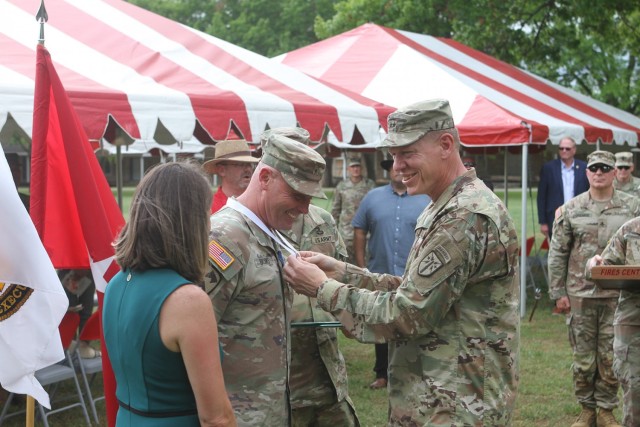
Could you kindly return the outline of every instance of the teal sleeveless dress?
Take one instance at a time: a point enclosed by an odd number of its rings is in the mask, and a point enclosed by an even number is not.
[[[116,422],[117,427],[142,426],[167,427],[200,426],[195,399],[181,354],[168,350],[161,341],[159,330],[159,314],[165,299],[178,288],[190,282],[171,269],[154,269],[143,272],[133,272],[129,277],[129,271],[120,272],[111,280],[106,288],[103,310],[103,328],[106,345],[117,383],[116,394],[119,405]]]

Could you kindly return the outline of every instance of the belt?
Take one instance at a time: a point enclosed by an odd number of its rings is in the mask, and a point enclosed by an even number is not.
[[[156,412],[141,411],[131,407],[118,399],[118,403],[120,407],[129,411],[134,414],[145,417],[154,418],[166,418],[186,416],[197,415],[197,409],[178,411]]]

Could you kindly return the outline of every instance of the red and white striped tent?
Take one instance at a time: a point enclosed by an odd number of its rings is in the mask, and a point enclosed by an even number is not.
[[[640,118],[553,83],[452,40],[397,30],[371,24],[366,24],[350,31],[280,56],[274,59],[322,80],[350,90],[396,108],[429,98],[444,98],[449,100],[462,142],[467,146],[522,146],[522,218],[520,234],[521,238],[521,313],[523,317],[526,309],[526,248],[527,222],[527,181],[528,147],[532,144],[558,143],[565,136],[571,136],[578,142],[637,145],[640,132]]]
[[[429,98],[448,98],[463,142],[470,146],[520,145],[529,143],[544,144],[549,141],[557,144],[562,137],[568,135],[579,141],[637,145],[640,132],[640,118],[565,88],[452,40],[392,29],[372,24],[366,24],[350,31],[280,56],[276,60],[325,81],[394,107],[398,107]]]
[[[45,44],[54,61],[56,69],[90,139],[114,141],[117,136],[166,143],[191,140],[194,135],[200,142],[213,143],[234,133],[250,141],[257,140],[264,128],[297,125],[308,129],[314,142],[329,137],[343,143],[362,142],[373,144],[380,139],[379,130],[391,108],[342,90],[335,90],[300,72],[224,41],[182,25],[121,0],[45,0],[49,20],[45,25]],[[35,18],[41,0],[0,0],[0,138],[19,127],[30,137],[32,124],[35,57],[39,26]]]

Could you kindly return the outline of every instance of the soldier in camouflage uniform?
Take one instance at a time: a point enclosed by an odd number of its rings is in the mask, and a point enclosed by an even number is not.
[[[587,173],[590,189],[572,199],[559,208],[554,223],[548,262],[549,268],[550,298],[556,301],[557,309],[571,309],[567,319],[569,338],[573,351],[573,376],[575,396],[583,409],[572,427],[590,427],[597,420],[598,426],[618,426],[611,412],[618,404],[618,382],[612,372],[613,350],[613,319],[618,297],[618,291],[598,289],[592,281],[586,279],[584,273],[586,263],[589,258],[602,252],[608,240],[623,223],[640,214],[640,207],[636,198],[613,188],[615,157],[611,152],[595,151],[588,156]]]
[[[631,152],[620,152],[615,154],[616,160],[615,167],[616,165],[616,177],[613,184],[615,189],[622,191],[635,196],[640,197],[640,178],[634,177],[632,174],[634,170],[633,153]]]
[[[614,353],[613,370],[623,388],[623,400],[624,416],[622,422],[624,426],[640,426],[640,365],[637,361],[640,361],[640,290],[621,290],[618,304],[614,318],[614,342],[613,347]],[[592,267],[596,265],[625,265],[640,266],[640,218],[634,218],[623,225],[613,236],[600,256],[596,255],[587,265],[587,275]]]
[[[303,327],[291,329],[291,358],[289,387],[293,426],[305,427],[315,425],[319,427],[352,426],[360,426],[353,403],[348,395],[348,383],[345,360],[338,347],[337,329],[333,328],[310,328]],[[291,230],[281,230],[282,234],[288,238],[296,249],[317,251],[341,259],[346,259],[346,248],[339,234],[334,220],[328,212],[314,205],[309,205],[309,212],[298,217],[294,222]],[[291,322],[309,322],[336,321],[335,317],[320,308],[315,299],[295,293],[291,313]],[[308,145],[310,141],[308,131],[302,128],[282,127],[264,131],[260,139],[263,147],[270,136],[276,134],[282,135]]]
[[[360,425],[352,402],[348,395],[348,383],[345,360],[338,347],[337,329],[333,328],[303,328],[292,328],[291,344],[292,352],[290,386],[293,427],[305,427],[314,425],[320,427],[344,427]],[[319,252],[342,260],[346,259],[346,249],[331,215],[326,211],[310,204],[309,213],[298,217],[291,230],[283,232],[299,250]],[[295,293],[291,317],[291,322],[309,322],[336,321],[335,317],[321,308],[316,299]]]
[[[418,219],[415,238],[403,277],[374,273],[317,253],[302,252],[300,258],[290,257],[285,267],[285,277],[298,292],[317,297],[320,306],[336,315],[352,335],[362,342],[389,342],[389,426],[510,426],[517,392],[519,356],[519,313],[518,242],[513,222],[503,203],[476,177],[475,170],[466,170],[459,157],[459,137],[454,125],[449,104],[445,99],[419,102],[399,110],[389,116],[389,134],[383,144],[394,157],[394,169],[403,175],[409,194],[428,194],[434,201]]]
[[[362,176],[360,158],[353,156],[349,161],[349,179],[341,181],[335,188],[332,204],[331,213],[337,225],[348,251],[348,261],[355,264],[355,259],[353,247],[353,239],[354,232],[352,224],[353,218],[362,199],[369,191],[375,187],[375,182]]]
[[[224,358],[222,365],[227,392],[235,413],[239,426],[285,426],[290,424],[288,381],[290,357],[290,314],[293,292],[286,286],[282,277],[283,257],[280,246],[286,246],[274,230],[290,229],[297,217],[307,213],[312,196],[326,198],[320,184],[326,164],[320,155],[305,145],[280,135],[273,135],[263,147],[263,155],[245,192],[236,199],[229,199],[226,206],[211,217],[211,226],[209,252],[211,269],[205,279],[205,289],[210,295],[216,314]]]

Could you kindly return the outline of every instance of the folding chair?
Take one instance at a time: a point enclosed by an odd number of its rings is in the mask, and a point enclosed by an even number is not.
[[[95,406],[95,402],[104,399],[104,395],[93,398],[90,386],[97,374],[102,372],[102,357],[86,358],[82,358],[77,346],[73,354],[75,364],[80,370],[83,381],[87,399],[89,402],[95,421],[99,424],[99,417]],[[85,324],[79,336],[79,340],[85,341],[100,340],[100,316],[98,310],[91,315]],[[87,378],[90,374],[91,378]]]
[[[59,408],[48,410],[37,402],[36,405],[45,427],[49,427],[48,418],[50,415],[76,407],[81,407],[88,426],[92,426],[84,400],[82,392],[78,381],[69,348],[78,328],[79,322],[79,313],[67,312],[59,325],[59,329],[62,345],[64,349],[65,359],[61,363],[54,364],[36,371],[35,376],[43,387],[49,386],[49,390],[52,409],[53,407],[53,397],[58,386],[61,382],[73,379],[78,399],[78,401],[68,405]],[[24,413],[24,410],[9,414],[6,413],[14,397],[14,393],[10,393],[0,415],[0,426],[4,419],[13,416]]]

